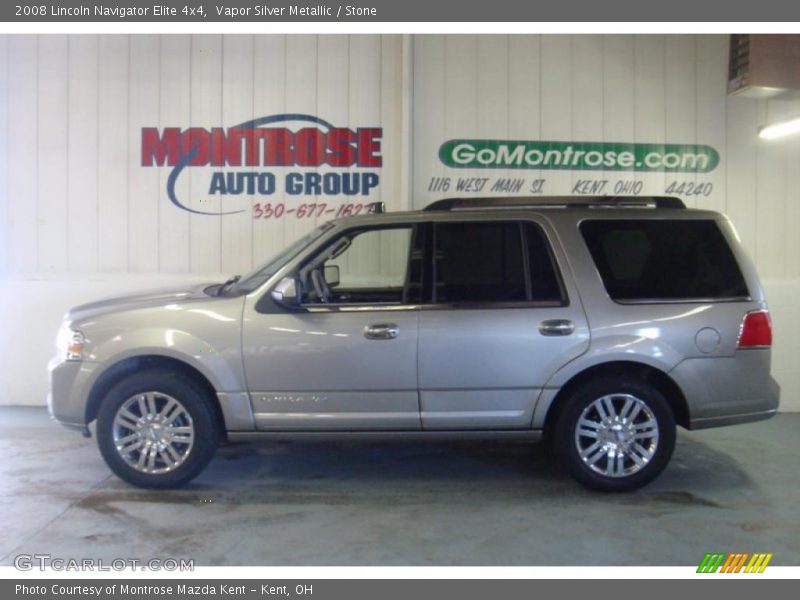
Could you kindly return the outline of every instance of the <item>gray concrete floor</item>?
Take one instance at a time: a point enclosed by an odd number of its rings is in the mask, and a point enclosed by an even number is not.
[[[645,489],[626,495],[600,495],[583,490],[553,464],[548,446],[501,443],[276,443],[222,447],[207,471],[185,489],[165,492],[140,491],[116,479],[105,466],[94,443],[51,422],[43,409],[2,407],[0,411],[0,564],[11,564],[18,553],[47,553],[60,558],[191,558],[199,565],[696,565],[707,551],[773,551],[773,565],[800,564],[799,414],[783,414],[767,422],[691,433],[681,431],[673,461],[660,478]]]

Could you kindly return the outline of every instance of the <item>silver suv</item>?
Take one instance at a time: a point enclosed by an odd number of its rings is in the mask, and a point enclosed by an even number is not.
[[[771,324],[762,286],[728,219],[718,213],[688,209],[676,198],[550,198],[454,199],[435,202],[423,211],[364,215],[325,223],[246,276],[192,289],[129,296],[80,306],[68,312],[58,337],[58,353],[50,365],[50,412],[56,420],[89,434],[88,425],[95,420],[99,449],[112,471],[137,487],[164,488],[187,483],[209,463],[218,444],[224,440],[379,437],[551,440],[573,477],[590,488],[608,491],[631,490],[649,482],[665,468],[675,445],[676,426],[698,429],[765,419],[776,413],[780,388],[770,376]]]

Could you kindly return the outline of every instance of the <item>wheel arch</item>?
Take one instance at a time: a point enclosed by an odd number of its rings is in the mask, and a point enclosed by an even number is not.
[[[638,378],[655,386],[664,396],[672,410],[676,423],[685,428],[689,428],[690,414],[688,403],[683,392],[676,382],[666,372],[647,364],[634,361],[612,361],[591,366],[572,376],[558,391],[545,410],[544,425],[545,432],[551,430],[567,401],[575,389],[587,381],[601,377],[612,376],[625,376]]]
[[[146,354],[123,358],[117,361],[104,370],[95,380],[90,389],[87,400],[85,417],[87,425],[96,419],[103,399],[112,387],[127,376],[143,370],[160,368],[181,374],[191,379],[207,393],[221,436],[226,431],[224,415],[217,395],[217,391],[210,381],[200,370],[186,362],[174,357],[152,354]]]

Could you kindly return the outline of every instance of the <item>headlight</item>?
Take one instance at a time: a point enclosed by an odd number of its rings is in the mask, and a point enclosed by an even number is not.
[[[57,349],[59,356],[67,360],[81,360],[85,342],[85,338],[82,332],[70,328],[68,323],[64,323],[59,331],[57,342]]]

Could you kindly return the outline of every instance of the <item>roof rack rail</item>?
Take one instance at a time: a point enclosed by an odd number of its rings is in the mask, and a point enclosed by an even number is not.
[[[371,202],[366,204],[368,211],[374,214],[381,214],[386,212],[385,202],[381,201]]]
[[[644,196],[552,196],[548,197],[492,197],[470,198],[452,198],[436,201],[425,207],[423,211],[461,211],[495,209],[532,208],[569,208],[573,207],[606,208],[645,208],[668,209],[685,209],[686,207],[682,200],[676,197]]]

